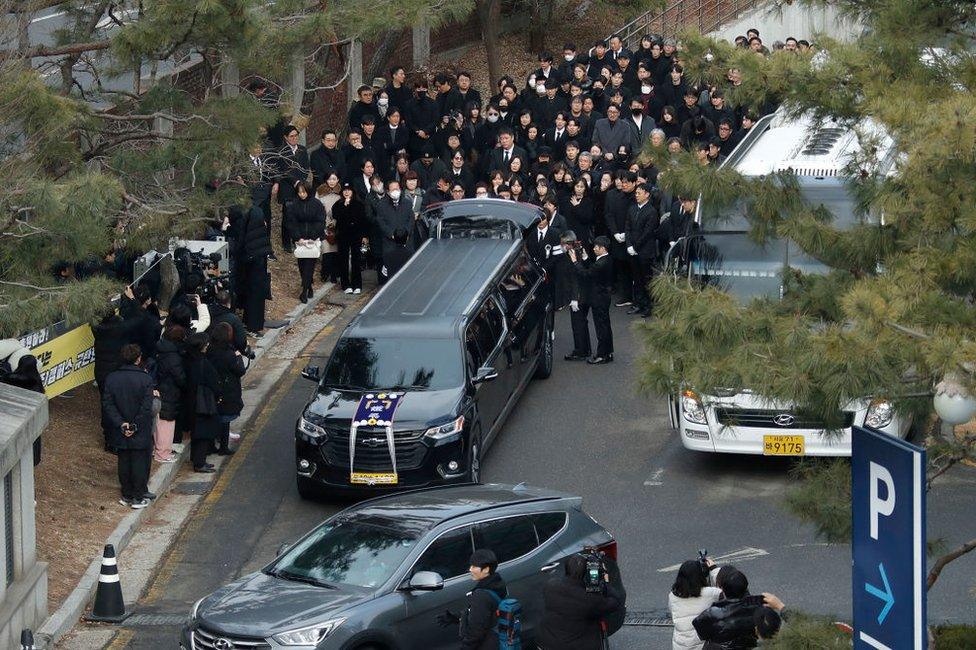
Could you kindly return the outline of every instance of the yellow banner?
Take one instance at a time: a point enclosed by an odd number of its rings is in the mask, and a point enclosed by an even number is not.
[[[89,324],[84,324],[31,348],[31,353],[38,359],[40,372],[47,396],[51,398],[83,384],[94,380],[94,336]]]

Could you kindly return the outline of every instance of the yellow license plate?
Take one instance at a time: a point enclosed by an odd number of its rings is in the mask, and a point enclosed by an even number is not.
[[[805,452],[805,440],[803,436],[778,435],[764,435],[763,455],[786,456],[802,456]]]
[[[398,473],[364,473],[352,472],[350,475],[350,483],[362,485],[394,485],[398,483]]]

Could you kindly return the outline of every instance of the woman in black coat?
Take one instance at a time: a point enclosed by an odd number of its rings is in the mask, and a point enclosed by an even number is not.
[[[180,325],[170,325],[164,330],[163,335],[156,348],[156,381],[161,405],[156,425],[154,447],[154,458],[157,462],[170,463],[176,460],[172,445],[177,421],[180,417],[183,406],[183,393],[186,383],[183,348],[187,333],[186,329]]]
[[[588,186],[583,179],[579,177],[572,186],[572,193],[565,201],[560,203],[560,211],[566,219],[568,228],[573,231],[588,249],[593,239],[593,232],[594,212],[593,203],[589,196]]]
[[[336,224],[336,232],[340,281],[341,285],[347,294],[360,294],[362,287],[362,258],[361,247],[368,242],[369,228],[364,204],[357,198],[351,184],[344,183],[341,193],[341,199],[333,205],[332,214]]]
[[[191,460],[195,471],[201,473],[211,473],[215,471],[214,465],[207,462],[207,456],[213,442],[221,432],[222,427],[218,410],[219,382],[216,370],[206,355],[209,344],[209,336],[205,333],[194,333],[186,339],[186,384],[184,394],[184,407],[191,416]]]
[[[546,584],[543,591],[544,613],[540,626],[538,643],[540,650],[599,650],[603,648],[601,622],[623,605],[625,596],[604,576],[604,591],[588,594],[584,581],[587,561],[580,555],[573,555],[565,563],[565,575],[552,578]]]
[[[232,455],[233,452],[229,449],[230,423],[238,417],[243,408],[241,380],[247,369],[243,357],[233,344],[233,329],[228,322],[220,322],[213,328],[211,344],[206,355],[216,371],[220,389],[218,394],[217,407],[221,423],[221,431],[217,439],[216,454],[221,455]]]
[[[299,247],[306,246],[315,246],[320,247],[321,241],[325,238],[326,214],[323,204],[314,197],[312,191],[305,182],[297,182],[296,187],[297,198],[291,203],[289,210],[289,236],[296,246],[295,252],[299,271],[302,281],[302,291],[299,299],[305,304],[313,293],[312,286],[316,264],[321,254],[317,250],[312,257],[299,257]]]

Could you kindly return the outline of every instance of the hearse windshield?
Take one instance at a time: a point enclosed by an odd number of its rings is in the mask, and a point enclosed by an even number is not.
[[[768,239],[762,244],[757,243],[748,235],[749,225],[746,215],[748,202],[739,202],[710,216],[704,206],[704,228],[691,246],[692,254],[690,273],[705,283],[726,291],[743,301],[762,296],[781,298],[784,269],[791,268],[805,274],[823,274],[829,272],[829,267],[806,253],[795,243],[787,239]],[[845,188],[834,179],[829,182],[817,182],[801,185],[801,194],[811,207],[822,206],[834,216],[832,226],[844,229],[862,223],[862,218],[854,213],[853,201]]]
[[[440,390],[461,386],[464,382],[461,349],[457,341],[448,339],[344,337],[338,342],[330,359],[322,385],[323,389],[356,390]]]

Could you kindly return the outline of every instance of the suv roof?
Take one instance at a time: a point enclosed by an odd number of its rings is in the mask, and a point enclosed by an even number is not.
[[[517,240],[478,240],[428,240],[407,263],[363,309],[350,325],[349,334],[355,336],[395,336],[400,337],[421,336],[427,338],[455,338],[459,336],[458,325],[474,306],[475,301],[513,253],[520,249],[522,243]]]
[[[349,508],[345,512],[360,517],[390,519],[392,514],[407,530],[429,529],[446,521],[484,511],[513,505],[546,501],[579,500],[576,496],[548,489],[529,486],[522,484],[515,486],[508,484],[465,484],[450,486],[441,486],[391,494],[368,500]]]

